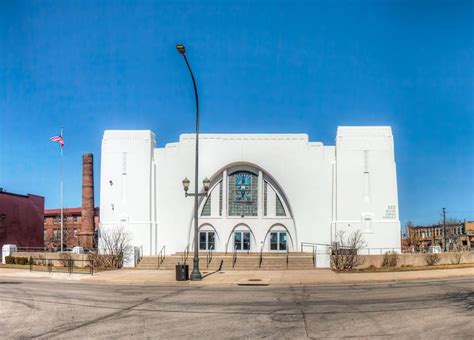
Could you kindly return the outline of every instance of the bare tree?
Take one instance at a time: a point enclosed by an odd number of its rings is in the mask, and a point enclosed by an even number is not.
[[[122,264],[127,261],[130,255],[133,250],[131,243],[131,234],[125,231],[124,227],[122,226],[120,227],[109,228],[105,229],[105,228],[100,231],[101,234],[100,239],[99,246],[102,253],[107,255],[108,263],[110,267],[116,268],[120,268],[124,265]]]
[[[385,253],[383,258],[382,265],[380,266],[387,268],[392,268],[397,267],[400,257],[398,253],[394,251],[389,251]]]
[[[426,254],[425,261],[428,266],[432,266],[438,264],[441,260],[441,258],[439,254],[437,253],[431,253],[427,255]]]
[[[58,232],[56,235],[53,229],[53,234],[49,235],[49,236],[45,241],[45,246],[48,250],[53,251],[59,249],[61,244],[60,231],[57,227]],[[63,229],[63,247],[66,248],[71,244],[74,244],[76,237],[74,230],[75,229],[69,228],[68,229],[65,222],[65,225]]]
[[[417,234],[415,229],[414,228],[414,224],[410,221],[408,221],[405,226],[405,227],[407,231],[407,236],[405,240],[407,246],[411,248],[415,248],[414,250],[419,247],[421,239],[420,238]]]
[[[462,251],[462,246],[455,244],[453,250],[453,251],[451,254],[451,263],[454,264],[460,264],[462,261],[463,256]]]
[[[365,246],[365,241],[363,240],[361,232],[357,231],[347,236],[346,235],[345,231],[339,231],[336,236],[336,247],[332,249],[331,262],[331,266],[334,270],[343,271],[351,270],[355,268],[363,263],[363,259],[358,255],[358,251]]]

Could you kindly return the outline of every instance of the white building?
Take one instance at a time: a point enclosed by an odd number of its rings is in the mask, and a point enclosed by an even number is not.
[[[211,181],[208,197],[201,197],[199,206],[200,250],[211,248],[219,252],[248,251],[299,251],[302,243],[332,244],[338,231],[345,230],[349,234],[360,229],[368,248],[400,249],[400,224],[398,214],[397,179],[391,127],[338,127],[335,146],[325,146],[319,142],[309,142],[307,134],[200,134],[199,186],[203,192],[202,180],[207,176]],[[194,189],[195,134],[181,134],[179,142],[167,144],[164,148],[155,148],[155,135],[150,131],[105,131],[102,143],[100,195],[100,212],[101,228],[124,226],[132,235],[133,245],[140,248],[143,255],[156,255],[165,245],[167,254],[183,251],[187,247],[193,250],[193,198],[185,197],[181,181],[186,177],[191,180],[190,191]]]

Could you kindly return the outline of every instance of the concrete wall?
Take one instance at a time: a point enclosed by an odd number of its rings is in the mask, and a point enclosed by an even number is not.
[[[398,267],[405,266],[411,266],[415,267],[420,266],[427,266],[425,259],[430,254],[423,253],[409,254],[399,254]],[[362,269],[367,268],[372,265],[378,268],[380,268],[382,264],[384,255],[361,255],[364,261],[364,263],[357,268]],[[438,253],[441,259],[438,265],[447,264],[452,264],[454,253]],[[474,263],[474,253],[468,252],[462,252],[462,258],[461,263]]]

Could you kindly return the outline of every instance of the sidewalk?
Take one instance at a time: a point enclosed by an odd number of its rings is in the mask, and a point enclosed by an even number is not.
[[[328,269],[274,271],[231,271],[219,272],[209,275],[199,282],[188,281],[180,282],[175,281],[175,271],[121,269],[119,270],[96,273],[92,276],[85,274],[50,273],[44,272],[31,272],[20,269],[7,269],[1,268],[0,277],[10,277],[30,279],[42,279],[61,280],[85,283],[122,284],[151,285],[186,285],[201,286],[216,285],[220,286],[233,285],[239,280],[254,279],[269,281],[271,285],[306,285],[362,283],[419,280],[433,280],[460,277],[472,277],[474,282],[474,268],[462,268],[418,271],[396,272],[354,273],[336,273]]]

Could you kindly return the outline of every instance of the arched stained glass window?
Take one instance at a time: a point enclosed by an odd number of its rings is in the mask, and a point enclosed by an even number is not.
[[[202,210],[201,216],[211,216],[211,197],[210,194],[207,198],[206,202]]]
[[[282,203],[280,199],[277,194],[276,199],[276,216],[286,216],[284,208]]]
[[[263,202],[264,206],[264,216],[267,216],[267,210],[268,194],[268,185],[266,181],[264,183],[264,204]]]
[[[228,199],[229,203],[229,216],[257,216],[258,212],[257,202],[258,192],[258,176],[255,174],[248,171],[239,171],[232,173],[229,177],[229,195]]]
[[[219,216],[222,216],[223,204],[223,185],[222,180],[219,184]]]

